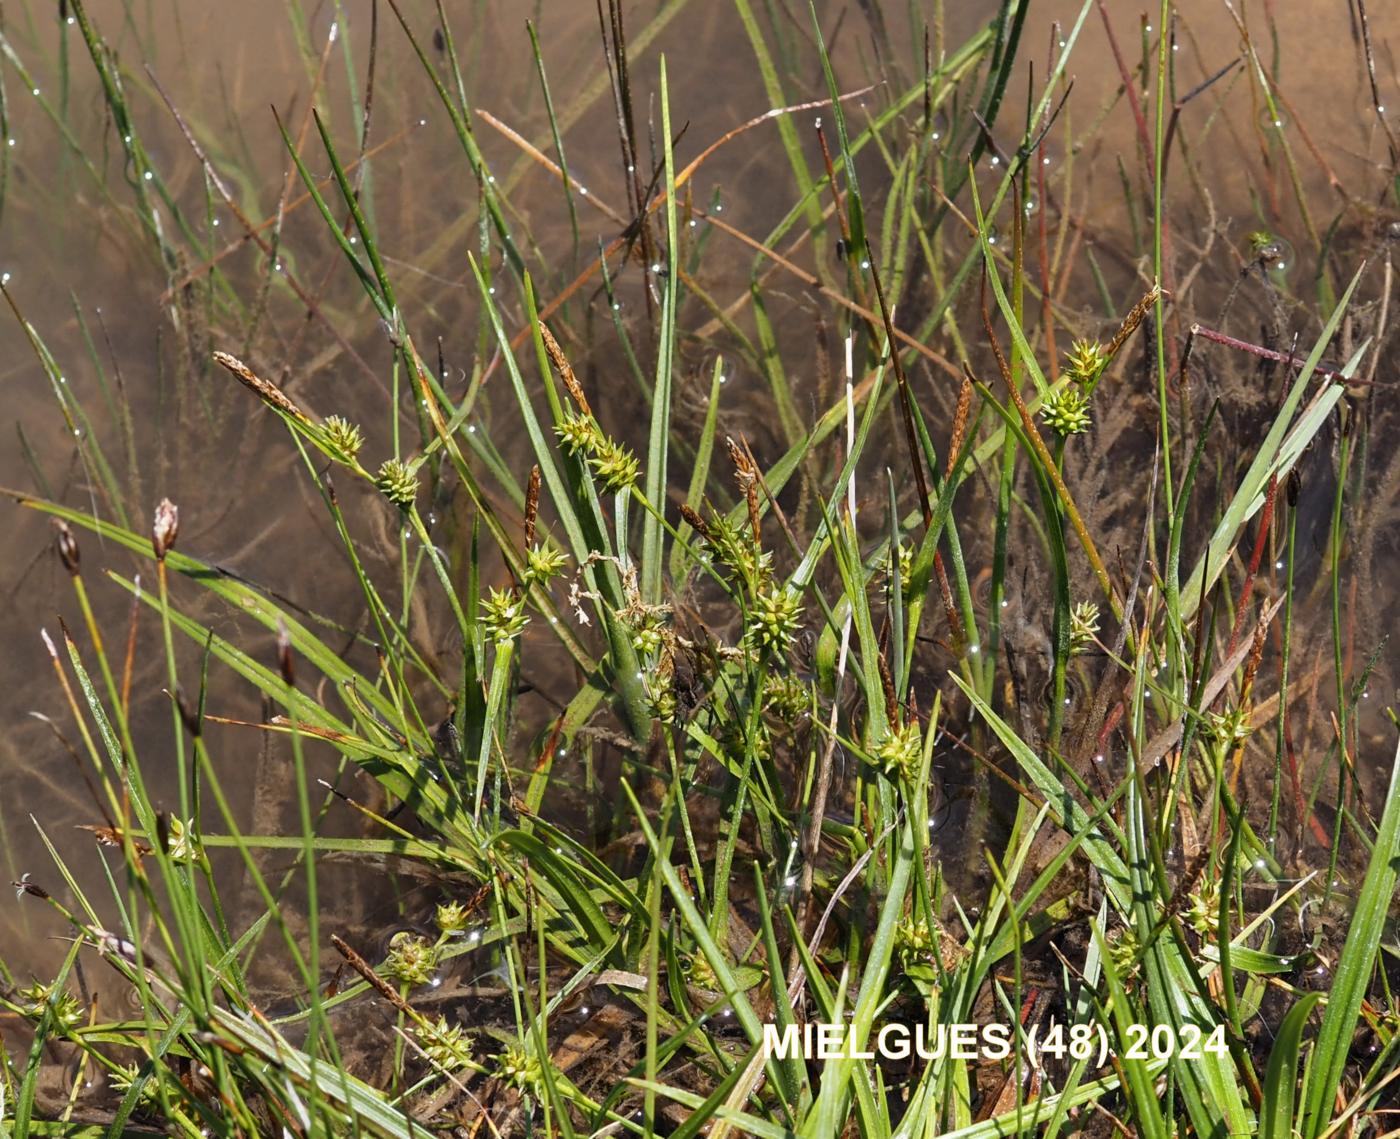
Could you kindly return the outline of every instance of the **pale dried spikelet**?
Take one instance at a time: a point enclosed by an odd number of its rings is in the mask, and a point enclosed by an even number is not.
[[[169,498],[163,498],[157,507],[154,515],[152,531],[152,542],[154,554],[157,561],[163,561],[168,551],[174,547],[178,535],[179,519],[178,508]]]

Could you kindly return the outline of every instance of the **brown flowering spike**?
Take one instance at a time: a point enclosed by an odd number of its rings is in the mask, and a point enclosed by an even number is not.
[[[152,541],[154,554],[157,561],[163,561],[168,551],[174,547],[178,534],[179,519],[178,508],[167,498],[163,498],[155,510],[152,532]]]
[[[48,900],[51,896],[47,890],[30,880],[30,876],[27,872],[20,880],[12,882],[12,886],[16,891],[17,897],[28,895]]]
[[[708,541],[712,540],[711,530],[707,522],[692,508],[687,504],[681,504],[680,511],[682,518],[703,538]]]
[[[592,412],[585,394],[563,350],[546,325],[541,321],[539,328],[546,352],[569,393],[583,413],[591,416]]]
[[[1111,360],[1140,324],[1158,300],[1167,294],[1160,287],[1154,286],[1139,301],[1124,320],[1104,351],[1104,358]]]
[[[524,531],[526,549],[534,545],[540,491],[541,487],[541,470],[537,463],[532,468],[528,481],[525,505],[524,522]]]
[[[311,419],[274,384],[258,376],[240,360],[230,354],[217,350],[213,355],[214,360],[231,373],[273,408],[301,422],[310,425]]]
[[[948,452],[945,478],[951,478],[958,457],[964,443],[975,386],[970,376],[965,372],[960,390]]]
[[[80,571],[80,551],[70,528],[65,522],[56,521],[55,525],[57,530],[56,545],[62,562],[66,570],[74,577],[78,576]]]
[[[755,542],[761,541],[761,527],[757,488],[758,470],[743,448],[731,437],[726,437],[726,443],[733,463],[736,469],[736,482],[746,498],[750,525]]]
[[[378,991],[383,998],[400,1011],[413,1016],[414,1011],[404,998],[352,947],[338,935],[333,934],[331,938],[333,944],[354,970]]]
[[[79,825],[75,828],[92,833],[98,845],[121,848],[126,840],[126,836],[120,828],[102,825]],[[131,840],[133,849],[138,857],[151,853],[152,849],[148,844],[138,839]]]
[[[279,667],[284,683],[289,687],[295,687],[295,679],[294,660],[290,635],[284,622],[279,618],[277,625],[277,652]]]
[[[192,737],[199,738],[202,734],[201,708],[190,705],[181,690],[177,689],[174,695],[177,710],[183,724]]]

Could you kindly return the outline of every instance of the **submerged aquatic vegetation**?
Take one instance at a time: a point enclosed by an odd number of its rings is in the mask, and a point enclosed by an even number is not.
[[[1241,23],[1241,67],[1182,61],[1195,14],[1161,7],[1125,55],[1116,13],[1087,1],[1062,25],[1009,0],[958,44],[944,16],[863,4],[860,44],[829,11],[795,15],[737,0],[730,16],[762,89],[709,139],[680,77],[695,3],[598,11],[607,82],[564,100],[546,65],[550,27],[528,29],[538,137],[487,108],[479,39],[440,4],[433,18],[391,2],[396,30],[337,19],[334,34],[287,6],[310,96],[269,125],[294,174],[275,185],[182,98],[158,59],[139,73],[116,48],[132,35],[73,0],[61,17],[55,147],[156,280],[175,363],[161,461],[137,445],[145,399],[84,333],[91,384],[9,280],[3,292],[60,412],[80,494],[23,438],[34,488],[11,496],[50,517],[76,616],[45,635],[52,739],[83,772],[97,854],[55,841],[56,809],[31,804],[47,860],[15,868],[17,905],[64,930],[62,963],[27,984],[4,950],[0,1005],[24,1034],[6,1033],[0,1124],[18,1133],[159,1128],[170,1134],[754,1134],[1322,1134],[1383,1123],[1400,1049],[1392,985],[1400,771],[1367,703],[1384,667],[1354,586],[1400,476],[1376,470],[1391,277],[1315,221],[1278,76]],[[1246,252],[1219,241],[1205,152],[1252,102],[1267,112]],[[397,148],[432,135],[475,190],[437,218],[419,179],[389,176]],[[1098,20],[1115,70],[1109,105],[1090,116],[1068,81]],[[954,1027],[1002,1047],[870,1051],[890,1027]],[[613,110],[621,167],[608,182],[575,131],[601,105]],[[80,74],[101,102],[124,178],[74,125]],[[285,557],[253,572],[228,536],[266,516]],[[705,181],[740,152],[763,164],[757,205]],[[1104,142],[1120,116],[1130,131],[1118,202],[1101,205]],[[0,27],[0,71],[43,100],[24,42]],[[1290,280],[1279,234],[1295,211],[1315,281]],[[169,114],[193,165],[179,178],[154,141]],[[832,1042],[812,1058],[773,1048],[774,1034]],[[128,1010],[90,981],[99,966],[132,991]],[[416,84],[437,100],[430,115],[395,90]]]

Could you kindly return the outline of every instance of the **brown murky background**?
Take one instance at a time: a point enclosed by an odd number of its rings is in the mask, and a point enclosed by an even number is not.
[[[280,424],[207,362],[208,348],[246,349],[237,328],[192,336],[175,328],[160,298],[170,279],[138,221],[100,86],[76,28],[58,24],[52,3],[6,3],[4,79],[12,162],[0,223],[0,264],[12,301],[52,352],[122,479],[139,530],[162,494],[182,507],[181,548],[351,624],[358,618],[352,579]],[[1265,111],[1242,67],[1183,109],[1180,131],[1187,156],[1171,169],[1174,229],[1185,264],[1209,239],[1240,250],[1250,229],[1272,228],[1305,250],[1309,239],[1293,200],[1294,177],[1324,225],[1350,203],[1378,201],[1389,166],[1347,0],[1236,4],[1256,34],[1264,66],[1277,76],[1299,168],[1290,170],[1259,124]],[[187,211],[202,200],[202,169],[161,98],[165,92],[253,219],[272,218],[290,167],[269,108],[275,106],[294,135],[308,130],[305,111],[336,12],[323,2],[296,28],[284,0],[209,5],[101,0],[87,12],[119,52],[137,129],[156,168]],[[477,305],[465,254],[479,248],[476,187],[444,113],[387,6],[380,5],[371,143],[384,146],[373,160],[365,195],[417,343],[441,346],[450,376],[462,376],[476,348]],[[0,858],[6,878],[56,879],[31,815],[88,886],[102,887],[90,839],[72,826],[100,821],[76,766],[41,715],[77,742],[39,632],[82,624],[46,518],[6,504],[0,564],[0,788]],[[593,0],[556,0],[531,6],[493,0],[448,5],[473,104],[551,149],[524,18],[535,19],[572,173],[596,197],[621,210],[626,201]],[[255,362],[316,414],[343,413],[370,427],[369,456],[385,456],[390,346],[311,207],[300,207],[282,226],[281,269],[319,298],[315,316],[278,284],[257,321]],[[687,124],[677,158],[682,164],[730,128],[770,108],[734,8],[717,0],[629,5],[639,107],[649,107],[660,53],[667,54],[673,122]],[[1122,254],[1132,225],[1119,174],[1137,182],[1136,126],[1096,9],[1072,60],[1071,126],[1083,142],[1071,201],[1055,203],[1088,219],[1090,247],[1118,299],[1140,291],[1149,268]],[[94,501],[91,474],[75,461],[70,430],[17,320],[0,315],[0,387],[5,415],[0,484],[82,505]],[[476,139],[561,280],[618,227],[580,199],[581,250],[574,250],[558,184],[481,119]],[[743,135],[704,166],[696,196],[720,191],[730,223],[762,235],[791,206],[790,174],[771,125]],[[285,764],[249,730],[211,730],[210,743],[254,830],[281,827],[291,797]],[[1221,0],[1190,0],[1178,9],[1178,96],[1239,57],[1240,38]],[[138,737],[150,764],[172,747],[157,625],[143,614],[134,687]],[[847,89],[879,73],[865,4],[818,4]],[[123,641],[128,601],[97,570],[133,571],[133,560],[80,534],[85,567],[108,638]],[[55,954],[35,904],[0,906],[5,958],[40,968]],[[273,658],[269,635],[240,625],[189,582],[174,583],[175,601],[264,661]],[[1400,7],[1373,3],[1371,17],[1380,97],[1400,105],[1394,46],[1400,43]],[[352,130],[342,41],[332,45],[318,102],[349,155]],[[211,219],[232,244],[222,267],[254,299],[264,261],[222,205]],[[381,505],[350,489],[349,513],[363,515],[371,566],[386,570],[395,554],[391,520]],[[1074,5],[1036,2],[1025,33],[1038,76]],[[739,248],[706,256],[716,297],[726,304],[746,291],[751,254]],[[342,5],[363,99],[372,5],[360,0]],[[1107,3],[1128,67],[1143,55],[1142,5]],[[783,25],[807,72],[794,100],[821,98],[824,86],[802,17]],[[1366,589],[1378,616],[1391,612],[1390,541],[1382,532]],[[905,4],[883,5],[902,57],[882,64],[917,73]],[[985,2],[949,4],[947,43],[958,44],[995,6]],[[211,711],[256,720],[261,711],[246,689],[221,682]],[[131,406],[130,438],[103,399],[98,366]],[[401,7],[432,55],[433,6],[410,0]],[[1316,309],[1308,256],[1299,255],[1289,291]],[[625,416],[630,381],[619,372],[599,403]],[[416,632],[448,652],[447,627],[424,611]],[[1357,220],[1355,242],[1338,244],[1339,264],[1373,252]],[[1372,407],[1392,408],[1392,378],[1382,362]],[[1069,306],[1102,312],[1090,275]],[[198,654],[182,644],[182,685],[197,685]],[[453,505],[435,504],[441,540],[452,542]],[[327,173],[312,131],[304,149],[316,174]],[[505,432],[491,436],[507,458],[523,452]],[[1289,318],[1305,339],[1314,327],[1302,309]],[[1015,110],[996,135],[1014,145]],[[1007,107],[1025,106],[1020,78]],[[68,131],[94,169],[62,141]]]

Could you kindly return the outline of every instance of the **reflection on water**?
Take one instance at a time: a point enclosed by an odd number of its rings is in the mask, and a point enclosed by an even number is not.
[[[318,177],[328,173],[307,110],[319,107],[345,155],[355,155],[368,104],[370,162],[355,175],[417,342],[440,352],[448,389],[460,396],[478,351],[479,312],[466,255],[481,248],[480,199],[453,133],[402,32],[379,5],[374,83],[366,84],[372,4],[317,4],[303,27],[280,0],[202,6],[108,2],[86,8],[116,51],[142,161],[128,162],[76,25],[57,23],[50,3],[8,4],[4,74],[10,163],[0,226],[0,266],[13,302],[59,363],[64,391],[53,391],[16,320],[0,321],[0,378],[16,441],[0,450],[0,482],[114,516],[124,503],[138,528],[164,494],[181,505],[181,548],[356,630],[363,615],[338,542],[278,423],[209,363],[215,347],[245,355],[305,408],[366,423],[369,453],[387,454],[392,347],[292,172],[268,105],[274,106]],[[1171,154],[1173,266],[1202,321],[1280,344],[1315,330],[1319,264],[1343,281],[1366,253],[1389,264],[1392,217],[1375,206],[1391,165],[1391,121],[1376,115],[1346,2],[1244,6],[1258,55],[1197,95],[1196,87],[1241,57],[1241,35],[1216,0],[1191,0],[1178,8],[1175,147]],[[1150,211],[1139,122],[1148,30],[1130,9],[1112,4],[1114,40],[1091,10],[1073,63],[1074,91],[1045,149],[1045,187],[1026,202],[1033,229],[1048,217],[1070,247],[1057,304],[1072,318],[1113,320],[1147,287],[1140,235]],[[1,674],[4,872],[53,876],[29,816],[34,816],[85,884],[99,885],[84,824],[100,823],[40,629],[83,628],[48,522],[33,512],[7,507]],[[536,4],[533,14],[573,180],[576,231],[557,179],[482,115],[474,135],[548,273],[542,296],[568,282],[598,246],[616,237],[628,202],[591,2]],[[634,104],[655,118],[657,55],[666,53],[680,161],[772,105],[742,28],[727,4],[632,4]],[[554,151],[521,6],[493,1],[463,7],[456,37],[472,102],[546,152]],[[792,207],[791,175],[772,126],[762,126],[716,152],[694,188],[741,231],[764,234]],[[1367,617],[1348,642],[1350,675],[1359,676],[1395,603],[1384,572],[1399,477],[1381,446],[1372,461],[1377,503],[1356,527],[1348,605]],[[923,45],[900,5],[888,5],[882,39],[867,6],[819,5],[845,87],[916,76]],[[209,744],[229,770],[250,830],[271,833],[289,825],[285,753],[250,728],[212,728]],[[134,732],[144,755],[169,750],[170,712],[157,629],[144,617],[136,627],[132,679]],[[1298,516],[1309,595],[1322,593],[1332,457],[1324,442],[1306,465]],[[1199,382],[1216,387],[1232,430],[1253,431],[1276,395],[1249,389],[1249,369],[1213,349],[1198,356]],[[130,598],[99,576],[138,568],[122,550],[79,535],[100,624],[124,651]],[[262,660],[272,660],[271,636],[177,581],[176,602]],[[389,571],[398,540],[381,506],[345,489],[370,572]],[[776,29],[806,86],[785,93],[793,102],[823,95],[808,28],[795,19]],[[738,247],[715,258],[705,284],[723,308],[746,297],[751,253]],[[1354,405],[1379,441],[1389,431],[1394,399],[1383,367]],[[1023,33],[1038,76],[1066,29],[1034,5]],[[217,677],[210,704],[226,717],[257,722],[264,712],[245,686]],[[1367,692],[1362,738],[1381,732],[1394,658],[1383,651]],[[1238,286],[1252,231],[1270,243],[1272,294]],[[616,417],[634,403],[625,369],[594,364],[588,377]],[[6,914],[38,965],[54,956],[37,906]],[[431,4],[402,5],[426,53],[445,75],[445,41],[432,33]],[[427,654],[453,654],[442,615],[428,606],[411,618]],[[770,313],[781,336],[811,335],[799,285],[786,281],[793,311]],[[954,46],[995,4],[951,4],[944,36]],[[620,282],[618,304],[644,343],[647,297],[633,280]],[[494,423],[486,399],[479,420],[507,462],[524,467],[524,444]],[[435,541],[459,542],[460,503],[434,503]],[[778,438],[768,405],[751,404],[742,425],[760,445]],[[1400,9],[1374,5],[1372,41],[1400,42]],[[1307,698],[1323,717],[1331,697],[1321,664],[1306,660]],[[1375,278],[1349,335],[1356,344],[1378,326]],[[1006,603],[1036,643],[1035,605],[1018,591]],[[1079,489],[1112,512],[1113,472]],[[179,645],[183,684],[197,685],[199,652]],[[107,466],[73,449],[75,429],[98,443]],[[333,804],[328,829],[352,830],[355,813]],[[1016,73],[1006,106],[1024,106],[1027,72]],[[872,154],[860,173],[876,184],[890,175]],[[1400,90],[1383,67],[1377,81],[1400,112]],[[1020,131],[1011,112],[995,139],[1011,147]],[[856,120],[881,103],[878,89],[849,109]],[[1254,66],[1267,75],[1277,101],[1262,103]],[[216,298],[189,285],[218,272]],[[399,425],[416,432],[415,410],[404,400]],[[75,392],[86,420],[62,414]],[[328,775],[335,757],[314,757]]]

